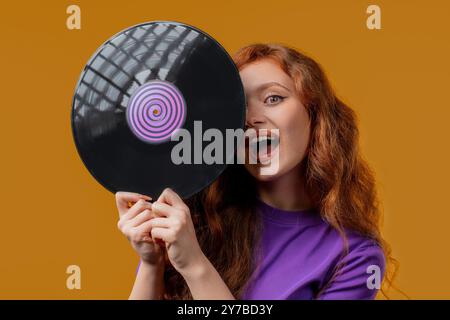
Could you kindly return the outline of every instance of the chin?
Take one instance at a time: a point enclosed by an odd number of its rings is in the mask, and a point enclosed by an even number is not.
[[[248,172],[258,181],[265,182],[273,181],[277,179],[283,174],[281,169],[280,168],[276,174],[267,175],[265,174],[261,174],[261,165],[246,165],[245,167]]]

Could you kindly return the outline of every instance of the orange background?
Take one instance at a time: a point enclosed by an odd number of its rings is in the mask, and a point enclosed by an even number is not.
[[[81,71],[88,59],[105,40],[125,28],[142,22],[154,20],[175,20],[193,25],[212,35],[231,53],[251,42],[279,42],[291,45],[309,54],[323,65],[339,95],[356,110],[359,116],[363,151],[377,173],[385,214],[384,232],[401,264],[397,285],[414,299],[450,299],[450,246],[448,191],[450,154],[448,146],[450,108],[448,103],[450,54],[448,15],[450,4],[446,1],[361,1],[357,0],[335,1],[140,1],[13,1],[1,4],[1,104],[2,110],[0,130],[1,151],[1,229],[0,298],[7,299],[124,299],[128,297],[139,259],[115,226],[118,218],[112,194],[105,190],[90,176],[78,156],[71,136],[70,117],[72,94]],[[366,29],[366,9],[370,3],[381,6],[382,30]],[[81,7],[81,30],[67,30],[66,25],[66,7],[74,3]],[[73,264],[81,266],[81,290],[67,290],[66,285],[66,266]],[[402,298],[393,292],[392,297]]]

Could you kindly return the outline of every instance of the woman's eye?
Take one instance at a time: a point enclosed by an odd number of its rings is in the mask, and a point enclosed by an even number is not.
[[[280,102],[285,98],[279,95],[272,95],[268,97],[267,97],[264,102],[264,103],[269,104],[276,104]]]

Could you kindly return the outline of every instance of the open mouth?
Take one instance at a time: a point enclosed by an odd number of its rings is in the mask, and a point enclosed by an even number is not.
[[[259,130],[257,135],[253,137],[247,137],[246,142],[246,147],[249,152],[249,157],[250,163],[268,164],[274,155],[278,152],[280,139],[279,140],[279,135],[272,130],[263,130],[267,132],[261,134]]]

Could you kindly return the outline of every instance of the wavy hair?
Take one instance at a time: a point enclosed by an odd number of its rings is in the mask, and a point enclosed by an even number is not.
[[[344,229],[349,229],[375,240],[383,250],[386,260],[386,270],[382,284],[381,292],[388,299],[387,289],[394,287],[393,280],[398,268],[398,261],[392,257],[390,245],[383,238],[380,231],[382,215],[373,171],[361,154],[359,143],[359,135],[356,113],[336,96],[321,66],[311,58],[293,48],[278,44],[253,44],[240,49],[234,56],[234,60],[239,70],[248,64],[263,59],[273,59],[293,79],[298,96],[307,110],[311,123],[311,133],[307,151],[301,166],[307,192],[311,196],[314,206],[323,218],[339,232],[344,242],[343,256],[348,252],[348,244]],[[198,241],[204,253],[220,274],[234,296],[239,299],[254,274],[261,256],[258,250],[262,227],[259,217],[255,212],[256,186],[254,179],[245,169],[243,165],[230,165],[215,182],[198,194],[187,200],[196,230]],[[164,299],[193,299],[184,279],[173,269],[166,255],[166,267],[164,276],[166,285]],[[339,265],[333,274],[337,276],[339,269]],[[326,286],[317,293],[318,297]]]

